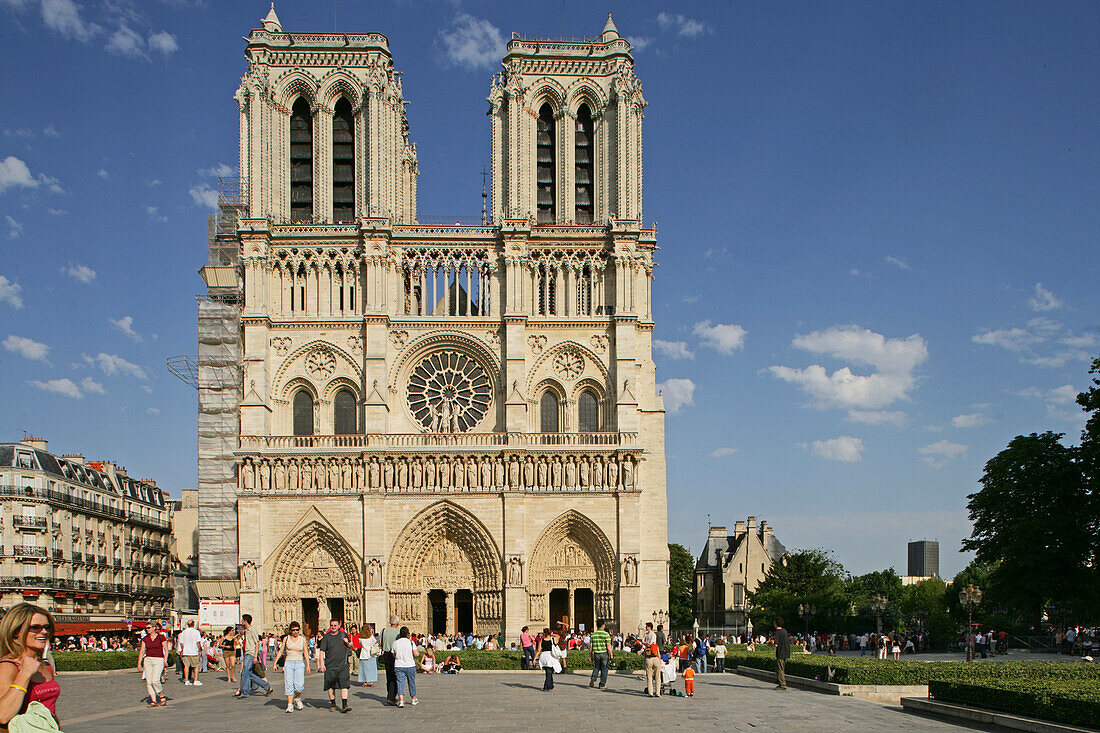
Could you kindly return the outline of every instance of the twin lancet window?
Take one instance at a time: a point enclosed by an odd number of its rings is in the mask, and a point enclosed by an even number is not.
[[[314,137],[312,113],[308,102],[300,97],[293,105],[290,120],[290,204],[291,222],[312,222],[315,216],[314,199]],[[350,103],[344,98],[340,98],[335,105],[332,122],[332,218],[334,222],[352,222],[355,214],[355,122]]]
[[[557,183],[557,157],[559,152],[556,144],[555,117],[552,107],[547,103],[540,108],[537,124],[536,139],[536,202],[538,223],[552,223],[556,221],[558,188]],[[577,112],[574,130],[574,184],[575,188],[574,211],[574,221],[579,224],[591,224],[594,219],[594,125],[588,105],[582,104]]]
[[[553,391],[546,390],[540,399],[539,412],[540,433],[556,433],[561,431],[561,410],[559,398]],[[590,391],[583,391],[578,400],[577,428],[580,433],[596,432],[600,431],[599,418],[599,409],[596,396]]]
[[[346,389],[341,389],[336,394],[333,401],[333,433],[337,435],[357,434],[356,399],[352,392]],[[305,389],[300,389],[294,396],[292,414],[293,434],[297,436],[310,436],[315,434],[314,417],[314,407],[315,403],[311,393]]]

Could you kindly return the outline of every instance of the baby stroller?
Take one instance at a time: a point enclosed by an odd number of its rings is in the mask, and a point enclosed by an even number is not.
[[[662,654],[661,695],[679,696],[683,694],[675,688],[674,684],[678,675],[678,658],[667,654]]]

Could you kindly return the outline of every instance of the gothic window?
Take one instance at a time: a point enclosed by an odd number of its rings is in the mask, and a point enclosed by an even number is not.
[[[556,304],[556,286],[557,274],[556,269],[545,264],[539,267],[537,280],[538,294],[537,311],[539,315],[552,315],[557,313]]]
[[[537,153],[536,179],[537,183],[537,223],[552,223],[555,219],[555,167],[554,114],[549,104],[545,104],[541,107],[537,123],[537,137],[536,141]]]
[[[544,392],[540,400],[540,432],[545,433],[555,433],[559,432],[559,400],[556,394],[549,390]]]
[[[591,224],[594,217],[594,161],[593,154],[594,146],[593,121],[588,106],[584,104],[578,109],[575,127],[575,221],[579,224]]]
[[[599,432],[599,410],[597,398],[592,392],[587,390],[581,393],[578,402],[578,420],[579,432]]]
[[[415,421],[430,432],[439,433],[468,432],[488,414],[491,397],[491,384],[485,371],[475,360],[458,351],[443,350],[430,354],[415,367],[409,379],[408,390],[408,404]]]
[[[311,110],[307,101],[300,97],[293,106],[290,121],[290,183],[291,221],[310,221],[313,217],[313,138]]]
[[[335,105],[332,134],[332,180],[333,222],[351,222],[354,217],[355,170],[354,151],[354,120],[349,102],[342,97]]]
[[[342,389],[336,393],[334,400],[334,435],[348,435],[357,433],[356,404],[355,398],[350,390]]]
[[[312,396],[306,389],[301,389],[295,395],[293,401],[293,435],[314,435],[314,401]]]

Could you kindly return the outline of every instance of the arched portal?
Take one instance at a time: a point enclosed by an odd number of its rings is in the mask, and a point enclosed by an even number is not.
[[[443,630],[450,632],[498,633],[502,631],[502,585],[501,556],[489,532],[475,516],[451,502],[441,501],[423,510],[406,525],[395,543],[389,566],[390,613],[398,615],[404,623],[420,631]]]
[[[614,551],[605,534],[591,519],[574,510],[569,510],[550,522],[538,539],[531,557],[527,588],[530,621],[552,624],[562,621],[574,629],[583,624],[586,630],[592,629],[597,619],[614,620],[617,577]]]
[[[308,625],[313,632],[326,627],[333,617],[348,623],[363,623],[361,563],[353,550],[332,528],[318,521],[311,521],[290,536],[273,556],[270,584],[274,623],[278,629],[284,629],[292,620],[298,620],[304,628]]]

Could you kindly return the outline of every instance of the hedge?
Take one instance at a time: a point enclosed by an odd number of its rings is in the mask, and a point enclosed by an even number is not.
[[[470,649],[458,651],[435,651],[437,662],[441,663],[450,655],[457,655],[461,661],[463,669],[472,670],[522,670],[523,655],[522,651],[501,650],[497,651]],[[641,656],[627,652],[615,652],[613,661],[611,665],[612,669],[628,671],[642,669],[644,665]],[[574,669],[591,669],[592,665],[587,650],[573,650],[568,652],[567,666]],[[418,652],[417,659],[421,658]]]
[[[52,653],[57,665],[57,670],[63,672],[116,670],[132,668],[136,669],[138,652],[134,651],[108,652],[72,651]],[[175,662],[174,652],[169,654],[168,666],[174,666]]]
[[[964,704],[1032,717],[1069,725],[1096,726],[1100,718],[1100,680],[1044,680],[1040,682],[1023,680],[991,680],[982,684],[968,684],[938,679],[930,681],[929,690],[932,697],[940,701]],[[1059,666],[1077,666],[1069,663]]]
[[[786,664],[786,672],[791,675],[849,685],[916,685],[927,684],[933,679],[964,683],[979,683],[989,680],[1090,680],[1100,682],[1100,665],[1028,661],[982,662],[944,661],[880,660],[876,658],[839,657],[816,654],[806,655],[793,654]],[[751,652],[730,649],[727,655],[726,668],[742,666],[775,671],[774,649]]]

